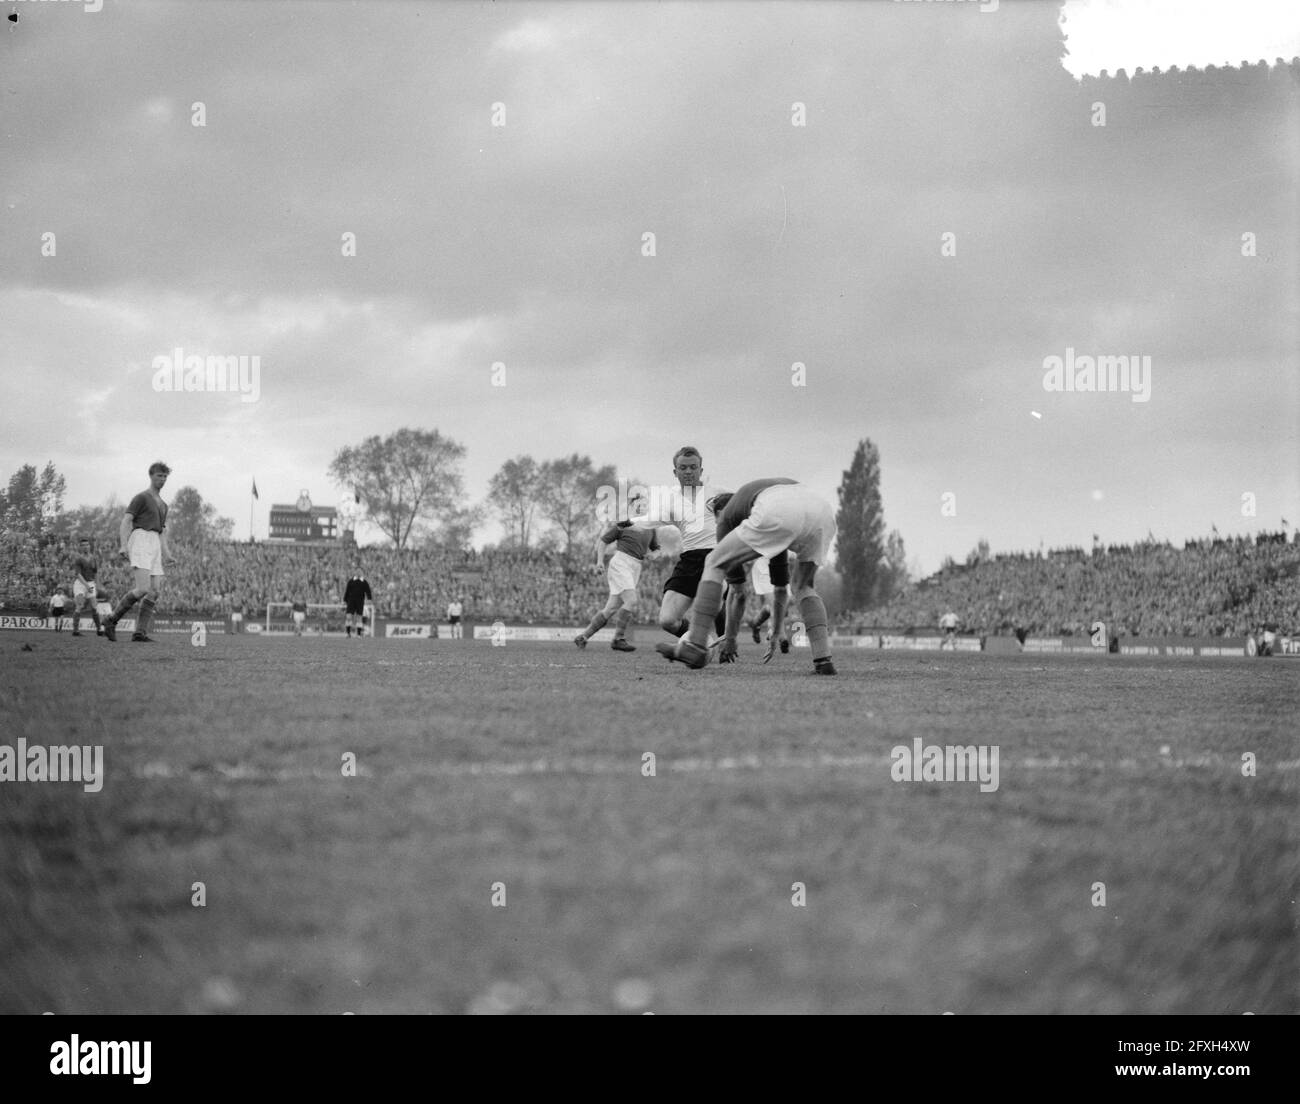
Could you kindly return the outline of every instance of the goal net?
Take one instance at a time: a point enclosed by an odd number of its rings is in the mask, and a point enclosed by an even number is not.
[[[343,633],[345,629],[346,606],[342,604],[327,604],[309,603],[302,627],[302,632],[318,635],[329,633]],[[265,633],[292,634],[298,629],[293,616],[292,602],[268,602],[264,629]],[[367,602],[362,620],[366,636],[373,637],[375,628],[375,606]]]

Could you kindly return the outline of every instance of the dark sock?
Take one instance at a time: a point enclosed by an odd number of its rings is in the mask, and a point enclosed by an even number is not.
[[[626,630],[632,616],[631,610],[625,608],[618,611],[614,617],[615,635],[615,639],[625,639]]]
[[[131,609],[138,599],[132,592],[128,592],[119,602],[110,617],[114,624]]]
[[[582,635],[588,639],[608,623],[609,619],[608,615],[602,610],[593,617],[587,628],[583,630]]]
[[[349,624],[346,628],[346,633],[349,638],[352,634],[352,626]]]
[[[831,653],[825,606],[821,598],[814,593],[800,600],[800,608],[814,661],[830,658]]]
[[[701,648],[707,646],[709,630],[714,626],[722,604],[723,584],[719,582],[701,581],[691,611],[690,629],[686,638]]]
[[[770,617],[771,611],[765,608],[753,622],[753,626],[757,628],[766,622]]]
[[[145,598],[141,603],[139,616],[137,620],[136,632],[142,634],[146,634],[151,626],[152,619],[156,604],[152,599]]]

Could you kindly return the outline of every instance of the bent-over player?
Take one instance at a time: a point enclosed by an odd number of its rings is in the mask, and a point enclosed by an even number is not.
[[[830,505],[806,487],[787,478],[777,477],[746,482],[734,495],[718,494],[712,505],[718,517],[718,543],[707,556],[691,613],[689,632],[674,645],[660,644],[655,648],[667,658],[701,669],[708,661],[708,634],[721,607],[724,581],[729,578],[735,588],[744,581],[744,564],[760,556],[771,556],[774,576],[778,570],[777,563],[787,550],[795,555],[794,597],[799,606],[808,636],[817,675],[834,675],[825,605],[813,587],[817,566],[825,561],[837,528]],[[783,628],[784,602],[775,601],[770,639],[763,661],[771,660]],[[739,626],[727,625],[726,639],[733,641]]]

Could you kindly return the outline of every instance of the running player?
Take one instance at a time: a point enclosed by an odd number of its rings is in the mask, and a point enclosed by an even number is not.
[[[716,543],[717,521],[711,504],[715,496],[726,492],[705,483],[703,474],[701,453],[692,446],[682,446],[674,456],[674,472],[680,487],[682,509],[679,517],[637,520],[639,524],[654,526],[673,524],[681,531],[681,550],[670,577],[665,583],[659,617],[660,627],[675,636],[681,637],[689,627],[687,616],[697,592],[706,558]],[[716,635],[723,636],[720,616]]]
[[[943,634],[940,643],[940,651],[947,647],[956,650],[956,636],[959,620],[956,614],[949,610],[940,618],[939,626]]]
[[[369,600],[374,601],[370,586],[358,570],[347,583],[344,594],[346,609],[346,633],[350,638],[355,624],[358,638],[364,634],[364,618],[365,602]]]
[[[447,613],[449,628],[449,637],[453,639],[463,638],[462,618],[463,614],[463,604],[459,597],[454,597],[447,607]]]
[[[644,559],[659,548],[658,536],[654,529],[641,527],[630,521],[620,521],[604,532],[596,541],[596,569],[600,570],[607,546],[614,544],[616,548],[608,563],[607,572],[609,597],[604,608],[595,615],[587,627],[574,638],[575,646],[585,648],[589,638],[612,619],[616,632],[610,648],[617,651],[631,652],[637,649],[626,640],[626,631],[637,602],[637,589]],[[633,515],[645,512],[646,496],[637,494],[629,502],[629,510]]]
[[[733,495],[720,494],[712,505],[719,516],[716,547],[707,554],[692,611],[689,632],[674,645],[660,644],[655,647],[662,655],[698,669],[708,662],[708,635],[722,602],[723,581],[729,579],[734,587],[744,582],[744,564],[760,556],[772,556],[774,576],[787,551],[795,555],[794,595],[802,614],[813,655],[815,674],[836,675],[831,656],[825,606],[813,587],[817,566],[825,561],[837,528],[831,506],[803,485],[780,477],[755,480],[745,484]],[[772,635],[763,661],[770,661],[783,626],[785,603],[774,602]],[[728,624],[728,636],[733,638],[737,628]]]
[[[96,579],[99,568],[99,560],[92,550],[91,541],[84,537],[79,540],[79,550],[75,560],[76,576],[73,589],[74,607],[72,622],[72,636],[80,636],[79,623],[83,609],[88,608],[96,628],[96,635],[104,635],[97,605],[97,584]]]
[[[164,574],[164,566],[175,562],[168,549],[165,531],[168,506],[161,498],[161,491],[171,471],[165,463],[156,462],[149,467],[150,485],[131,500],[119,526],[120,555],[128,560],[134,570],[134,586],[121,599],[111,615],[103,621],[104,634],[111,642],[116,640],[116,625],[138,600],[141,604],[132,641],[154,643],[148,634]]]

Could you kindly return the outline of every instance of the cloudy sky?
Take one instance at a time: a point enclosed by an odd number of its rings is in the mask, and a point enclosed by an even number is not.
[[[1300,70],[1244,85],[1232,74],[1151,77],[1142,91],[1074,79],[1055,3],[689,3],[106,3],[100,12],[78,3],[5,4],[0,82],[0,369],[6,383],[0,430],[2,474],[50,459],[67,476],[69,506],[133,494],[159,457],[248,533],[250,480],[259,484],[258,537],[272,501],[340,500],[325,471],[338,447],[406,425],[439,429],[467,446],[466,485],[476,500],[504,459],[584,453],[643,479],[667,479],[675,447],[696,444],[715,483],[788,474],[832,495],[860,437],[880,447],[886,518],[927,572],[986,537],[995,550],[1197,535],[1300,524],[1300,336],[1297,193],[1300,176]],[[1230,41],[1207,22],[1214,11],[1181,20],[1218,59],[1170,45],[1177,20],[1139,20],[1147,38],[1100,33],[1078,12],[1076,71],[1152,65],[1292,56],[1296,37]],[[260,356],[260,396],[154,391],[153,358],[179,347],[187,354]],[[1073,354],[1150,356],[1151,395],[1045,391],[1045,358]]]

